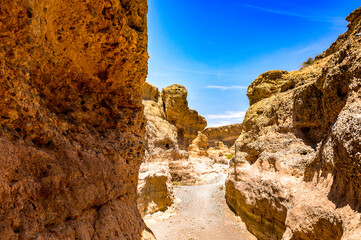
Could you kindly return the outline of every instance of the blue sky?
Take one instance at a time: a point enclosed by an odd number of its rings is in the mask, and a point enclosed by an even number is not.
[[[218,126],[242,122],[244,114],[250,105],[246,95],[247,87],[257,76],[266,71],[275,69],[286,70],[296,70],[308,58],[323,52],[342,33],[346,31],[347,23],[345,19],[348,14],[359,6],[355,0],[310,0],[289,1],[279,0],[268,1],[262,0],[225,0],[221,1],[209,0],[148,0],[149,8],[148,18],[149,34],[149,72],[147,81],[161,89],[175,83],[184,85],[187,89],[189,106],[207,118],[208,126]]]

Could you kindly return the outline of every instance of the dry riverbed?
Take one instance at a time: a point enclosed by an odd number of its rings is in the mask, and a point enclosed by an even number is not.
[[[155,221],[154,218],[146,219],[148,226],[152,229],[158,240],[246,240],[257,240],[254,236],[248,232],[242,222],[227,206],[224,196],[224,182],[226,177],[223,173],[218,179],[207,185],[189,186],[180,186],[175,188],[175,197],[179,200],[174,210],[173,216],[163,221]],[[163,216],[157,216],[158,219]]]

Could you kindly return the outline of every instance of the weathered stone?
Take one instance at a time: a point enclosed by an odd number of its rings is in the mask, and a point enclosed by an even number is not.
[[[26,0],[22,1],[4,0],[0,5],[0,148],[0,225],[1,239],[139,239],[146,228],[137,209],[136,194],[139,167],[144,154],[144,120],[142,102],[142,86],[147,74],[147,0],[91,1],[80,0],[76,1],[53,0],[35,1]]]
[[[173,191],[169,166],[170,161],[181,158],[188,158],[188,153],[180,150],[178,143],[177,128],[165,119],[164,108],[159,92],[157,88],[146,82],[143,87],[143,102],[146,119],[146,138],[144,163],[141,165],[138,188],[138,207],[142,215],[151,214],[158,211],[164,211],[173,204],[174,200],[173,195]]]
[[[165,211],[168,207],[172,205],[174,201],[173,192],[173,188],[169,171],[169,167],[167,162],[152,162],[148,163],[142,163],[139,176],[138,193],[138,208],[143,218],[146,214],[150,214],[159,211]]]
[[[249,86],[247,92],[247,97],[248,95],[250,101],[250,105],[252,105],[257,102],[265,98],[269,97],[273,94],[279,91],[281,87],[287,80],[282,76],[288,74],[288,72],[286,71],[273,70],[262,74]]]
[[[215,163],[224,164],[228,165],[231,158],[232,159],[233,158],[235,149],[233,145],[231,148],[229,148],[221,142],[215,142],[214,145],[214,147],[210,147],[207,152],[208,153],[208,157],[215,161]]]
[[[213,127],[207,128],[202,132],[207,136],[210,147],[216,147],[217,143],[221,142],[227,146],[229,147],[233,146],[237,138],[238,138],[242,131],[242,124],[231,124],[233,125],[229,125],[218,127]]]
[[[144,97],[143,104],[145,107],[145,115],[147,120],[146,129],[146,147],[145,162],[141,167],[154,169],[158,167],[162,170],[162,174],[158,173],[156,177],[148,177],[146,169],[140,176],[139,181],[144,184],[139,184],[138,192],[140,198],[138,205],[142,213],[148,214],[157,211],[166,209],[165,205],[169,206],[174,201],[172,195],[172,186],[168,181],[164,181],[167,177],[178,184],[199,184],[206,183],[213,179],[217,173],[225,171],[225,165],[216,164],[214,159],[205,158],[208,154],[208,142],[207,137],[198,130],[203,130],[206,124],[206,120],[193,110],[189,110],[186,98],[188,93],[183,86],[175,85],[165,88],[160,95],[157,89],[149,84],[146,84],[143,89]],[[147,197],[141,195],[148,191],[142,188],[145,186],[156,186],[158,194],[151,194]],[[184,142],[186,142],[194,143],[185,148]],[[222,159],[221,163],[229,163]],[[150,97],[151,95],[160,97]],[[188,157],[191,153],[192,157]],[[160,198],[162,195],[163,201]]]
[[[160,95],[158,88],[147,82],[145,82],[143,86],[143,100],[150,100],[156,102],[158,102],[159,95]]]
[[[199,156],[208,156],[208,149],[209,145],[208,143],[208,139],[204,134],[199,131],[197,137],[191,142],[193,143],[189,145],[188,150],[189,154],[194,157]]]
[[[162,90],[162,97],[166,118],[169,122],[173,124],[177,127],[178,139],[179,144],[182,149],[186,149],[196,137],[199,131],[203,131],[207,124],[207,122],[205,118],[199,115],[197,111],[189,109],[187,99],[187,92],[186,88],[178,84],[174,84]]]
[[[242,132],[236,142],[235,156],[231,162],[226,187],[226,195],[228,203],[242,218],[251,232],[259,239],[281,239],[285,240],[298,239],[314,239],[325,240],[332,239],[355,240],[361,237],[361,189],[361,137],[361,68],[360,64],[361,60],[360,39],[354,35],[361,30],[361,7],[347,18],[350,22],[348,31],[339,37],[335,43],[311,65],[294,72],[271,72],[262,75],[250,86],[248,94],[252,105],[247,112],[242,127]],[[278,76],[269,77],[274,73]]]

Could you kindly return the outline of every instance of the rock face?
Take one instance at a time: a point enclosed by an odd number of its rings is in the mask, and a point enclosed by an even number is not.
[[[230,160],[234,155],[234,153],[235,149],[233,145],[231,148],[229,148],[221,142],[215,142],[214,145],[214,147],[210,147],[207,152],[208,153],[208,157],[212,159],[217,163],[229,165]]]
[[[250,100],[251,106],[247,112],[242,127],[242,132],[236,142],[235,155],[229,169],[229,174],[226,184],[226,197],[229,204],[242,218],[251,232],[259,239],[280,239],[287,240],[316,239],[320,240],[333,239],[353,240],[360,239],[361,233],[361,154],[361,51],[360,47],[361,39],[356,34],[361,32],[361,7],[348,17],[349,30],[338,39],[329,49],[319,56],[314,64],[294,72],[272,71],[262,74],[249,88],[247,94]]]
[[[173,182],[177,182],[177,184],[201,184],[209,181],[221,172],[225,171],[226,166],[219,164],[214,166],[216,160],[204,157],[208,155],[208,138],[200,132],[205,129],[206,123],[205,119],[193,110],[189,109],[186,98],[188,93],[182,85],[173,85],[166,88],[160,93],[156,87],[146,82],[143,87],[143,102],[146,119],[146,138],[144,163],[141,165],[138,189],[138,208],[143,216],[159,211],[165,210],[174,203],[173,190]]]
[[[168,207],[172,205],[174,201],[173,190],[173,186],[171,181],[171,177],[168,164],[165,162],[153,162],[149,163],[143,163],[140,170],[138,189],[138,208],[143,218],[146,214],[151,214],[158,211],[165,211]]]
[[[180,144],[184,147],[185,142],[196,140],[194,139],[198,136],[193,134],[194,129],[204,130],[205,119],[195,111],[188,108],[186,97],[187,97],[187,90],[182,86],[176,84],[166,88],[160,93],[158,88],[146,82],[143,87],[143,104],[145,108],[146,124],[146,136],[145,155],[144,162],[141,166],[138,189],[138,207],[142,215],[151,214],[158,211],[163,211],[173,204],[174,200],[173,193],[173,186],[172,181],[183,182],[193,181],[194,166],[191,164],[188,151],[184,149],[182,150]],[[197,148],[197,152],[202,151],[203,144],[198,145],[201,149]],[[185,119],[184,123],[179,122],[177,117]],[[176,119],[177,126],[168,119]],[[180,89],[180,93],[174,90],[175,89]],[[180,131],[185,134],[179,135]],[[203,125],[199,125],[201,120]]]
[[[143,101],[144,108],[144,112],[147,120],[146,127],[146,147],[145,162],[153,162],[166,161],[173,160],[181,158],[188,158],[188,153],[180,149],[178,142],[179,138],[177,132],[177,128],[165,118],[165,110],[163,102],[161,97],[155,97],[160,95],[158,88],[148,83],[144,83],[143,91],[145,98]],[[154,97],[147,97],[152,95]]]
[[[203,133],[199,131],[197,137],[193,140],[191,145],[189,145],[188,151],[190,155],[191,156],[195,157],[200,156],[208,156],[208,149],[209,145],[208,143],[208,139]]]
[[[216,145],[220,142],[221,142],[228,147],[232,147],[242,131],[242,124],[231,124],[233,125],[228,125],[219,127],[215,127],[207,128],[203,131],[203,133],[208,139],[209,145],[212,147],[217,147]]]
[[[142,102],[142,86],[147,74],[147,0],[93,1],[51,1],[23,1],[3,0],[0,6],[0,138],[0,239],[140,239],[145,226],[137,209],[136,198],[139,166],[144,155],[144,141],[145,125]]]
[[[188,154],[183,151],[180,151],[177,140],[177,131],[176,127],[165,120],[164,109],[158,88],[146,82],[143,87],[143,104],[145,108],[146,124],[146,138],[144,163],[141,165],[138,188],[138,207],[142,215],[151,214],[158,211],[165,211],[173,202],[173,186],[171,180],[169,165],[169,161],[173,160],[178,157],[182,158],[182,154],[187,158]]]
[[[162,93],[162,97],[166,119],[177,127],[178,141],[179,144],[182,149],[186,149],[198,135],[198,131],[203,131],[207,125],[207,122],[205,118],[199,115],[197,111],[189,109],[187,99],[187,92],[186,88],[177,84],[175,84],[170,86],[163,89]]]

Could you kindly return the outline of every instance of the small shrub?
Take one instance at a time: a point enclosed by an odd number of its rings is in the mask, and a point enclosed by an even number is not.
[[[175,186],[182,186],[182,183],[178,181],[174,181],[173,184]]]
[[[230,155],[226,155],[227,160],[228,159],[231,159],[233,156],[233,154],[228,154]]]
[[[302,63],[302,67],[306,67],[312,65],[315,61],[316,60],[311,57],[309,57],[306,61]]]

